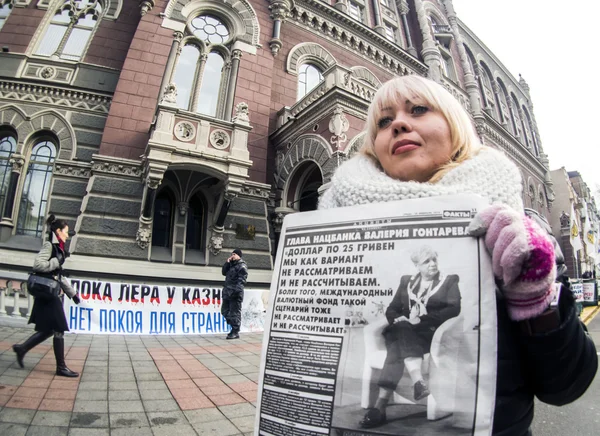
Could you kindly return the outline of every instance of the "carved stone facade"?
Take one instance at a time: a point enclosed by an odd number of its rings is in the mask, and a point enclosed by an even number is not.
[[[361,148],[368,106],[380,85],[395,76],[416,74],[436,79],[470,112],[483,143],[503,150],[519,165],[525,181],[524,200],[546,216],[554,196],[527,82],[512,77],[500,62],[455,15],[451,0],[389,0],[375,13],[372,2],[361,1],[365,14],[360,20],[350,14],[347,1],[299,0],[243,0],[216,2],[189,0],[109,1],[98,23],[99,38],[93,34],[80,62],[35,54],[54,13],[45,2],[18,2],[0,32],[0,45],[10,48],[0,56],[0,133],[16,138],[12,169],[21,173],[13,215],[17,212],[33,139],[45,138],[56,142],[46,214],[52,212],[65,217],[77,234],[71,239],[74,267],[82,274],[111,264],[122,278],[121,264],[162,281],[169,275],[161,266],[173,265],[190,280],[221,281],[219,268],[234,247],[243,248],[256,285],[268,285],[278,235],[284,215],[316,208],[321,187],[329,182],[337,167]],[[229,34],[220,47],[222,79],[213,91],[216,109],[210,115],[196,108],[206,100],[200,81],[213,53],[199,51],[190,84],[181,78],[178,63],[201,45],[191,31],[191,20],[206,15],[220,19]],[[10,246],[20,239],[13,221],[0,222],[0,258],[9,258]],[[251,238],[244,239],[239,229],[252,228]],[[483,73],[495,71],[489,82]],[[29,39],[20,45],[11,41]]]

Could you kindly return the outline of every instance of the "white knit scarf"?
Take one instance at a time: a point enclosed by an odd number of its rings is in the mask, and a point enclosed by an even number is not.
[[[390,178],[369,158],[359,153],[339,167],[332,178],[331,185],[319,201],[319,209],[325,209],[398,200],[468,193],[477,194],[487,199],[491,203],[503,203],[519,211],[523,211],[521,179],[518,168],[503,153],[484,146],[477,155],[449,171],[436,183],[406,182]]]

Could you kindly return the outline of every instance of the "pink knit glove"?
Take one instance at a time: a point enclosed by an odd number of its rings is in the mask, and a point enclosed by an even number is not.
[[[474,236],[485,236],[484,242],[492,257],[493,271],[496,278],[501,281],[501,288],[506,299],[509,316],[514,320],[518,321],[538,316],[547,308],[554,295],[555,265],[554,247],[546,232],[531,219],[507,206],[498,204],[490,206],[478,213],[469,226],[470,233]]]

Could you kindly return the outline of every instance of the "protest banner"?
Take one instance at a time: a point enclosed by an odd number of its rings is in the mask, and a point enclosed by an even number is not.
[[[81,304],[77,305],[67,298],[63,304],[70,331],[74,333],[109,334],[140,334],[144,335],[161,334],[173,335],[227,333],[232,329],[221,314],[221,287],[167,286],[153,284],[121,283],[79,278],[74,278],[69,280],[81,299]],[[242,310],[242,332],[252,332],[263,331],[264,323],[264,312],[263,295],[268,290],[254,289],[245,289]]]
[[[584,300],[584,287],[583,283],[579,282],[572,282],[571,284],[571,288],[576,301],[577,302],[583,302]]]
[[[467,228],[476,211],[486,204],[477,196],[450,196],[337,209],[290,215],[284,220],[273,277],[263,347],[259,385],[255,435],[336,435],[340,436],[417,434],[440,435],[491,435],[496,382],[496,307],[495,286],[490,259],[481,240],[468,234]],[[430,390],[428,398],[414,400],[413,381],[390,337],[400,337],[408,323],[420,327],[419,339],[411,342],[410,336],[403,336],[409,346],[420,349],[420,370]],[[387,409],[386,423],[371,430],[362,428],[360,423],[367,409],[374,407],[384,381],[396,387]]]
[[[596,301],[595,288],[595,281],[591,281],[593,282],[584,282],[582,285],[583,297],[583,301],[587,303],[593,303]]]

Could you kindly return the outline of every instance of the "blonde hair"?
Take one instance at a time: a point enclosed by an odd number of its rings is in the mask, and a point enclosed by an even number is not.
[[[366,126],[366,133],[361,152],[379,164],[377,157],[374,152],[374,142],[378,132],[378,122],[384,109],[398,106],[407,100],[414,104],[423,104],[443,115],[449,126],[451,143],[451,160],[439,168],[427,182],[434,183],[440,180],[447,172],[476,155],[482,147],[469,116],[459,102],[444,88],[435,82],[416,75],[410,75],[392,79],[387,82],[377,91],[369,108]]]
[[[414,264],[417,265],[428,259],[433,258],[438,259],[438,253],[428,246],[422,246],[411,253],[411,259]]]

